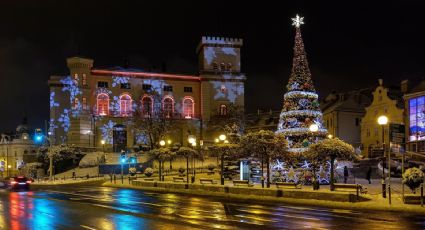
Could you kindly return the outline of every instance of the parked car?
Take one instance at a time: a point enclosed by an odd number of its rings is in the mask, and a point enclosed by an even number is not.
[[[9,181],[9,188],[12,190],[29,190],[30,186],[30,185],[32,182],[30,179],[23,176],[19,176],[17,177],[11,177]]]

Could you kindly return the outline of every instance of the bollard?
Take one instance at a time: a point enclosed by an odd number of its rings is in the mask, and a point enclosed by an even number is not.
[[[116,175],[114,174],[113,178],[114,176],[114,184],[116,184]]]

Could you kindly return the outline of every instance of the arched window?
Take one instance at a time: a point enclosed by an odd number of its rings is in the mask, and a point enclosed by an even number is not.
[[[227,65],[227,71],[231,72],[232,70],[232,65],[233,64],[229,63]]]
[[[192,98],[190,97],[185,97],[183,100],[183,114],[184,118],[189,119],[193,118],[194,116],[194,102]]]
[[[163,100],[163,111],[166,118],[171,118],[173,116],[174,110],[174,101],[172,97],[168,96],[166,96]]]
[[[104,116],[109,114],[109,96],[107,94],[103,93],[102,93],[97,96],[97,111],[98,115],[103,116]]]
[[[153,101],[151,97],[149,96],[144,96],[142,99],[142,116],[146,117],[150,117],[152,115],[153,105]]]
[[[221,106],[220,104],[219,113],[221,116],[226,116],[227,114],[227,106],[223,104]]]
[[[132,109],[131,105],[132,101],[131,97],[127,94],[124,94],[120,96],[120,115],[123,116],[131,116]]]
[[[225,70],[225,66],[226,68],[225,63],[221,63],[220,66],[220,71],[225,71],[226,69]]]
[[[78,98],[74,98],[73,107],[73,109],[78,109],[79,105],[79,99]]]

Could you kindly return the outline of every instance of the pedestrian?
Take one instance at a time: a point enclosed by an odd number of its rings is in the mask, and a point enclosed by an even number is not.
[[[344,166],[344,182],[346,185],[348,177],[349,173],[348,175],[348,170],[347,166]]]
[[[372,169],[370,165],[366,174],[366,181],[367,179],[370,185],[371,183],[371,177]]]
[[[75,171],[73,171],[72,174],[72,178],[75,179],[76,175]]]

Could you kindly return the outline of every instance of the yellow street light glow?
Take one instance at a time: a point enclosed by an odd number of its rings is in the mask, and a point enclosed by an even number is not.
[[[227,143],[225,144],[229,143],[228,140],[225,140],[224,143]]]
[[[312,124],[311,126],[310,124],[309,130],[312,132],[317,132],[319,128],[317,124]]]
[[[159,142],[160,146],[164,146],[165,145],[165,141],[163,140],[162,140]]]
[[[221,140],[222,141],[226,140],[226,135],[222,134],[219,136],[220,141]]]
[[[379,125],[386,125],[388,122],[388,117],[384,116],[386,115],[381,115],[383,116],[378,117],[377,121]]]
[[[170,145],[172,142],[170,139],[166,141],[168,142],[167,143]]]
[[[217,139],[216,137],[215,142],[218,143],[219,141],[218,137]]]
[[[105,144],[105,140],[101,140],[101,144],[104,145]]]
[[[8,165],[8,168],[11,168],[11,165]]]
[[[191,135],[188,139],[188,142],[191,144],[197,140],[193,137]]]
[[[191,143],[194,148],[197,144],[196,143],[196,142],[193,142]]]
[[[332,140],[333,136],[332,134],[328,134],[327,136],[330,140],[331,138]]]

